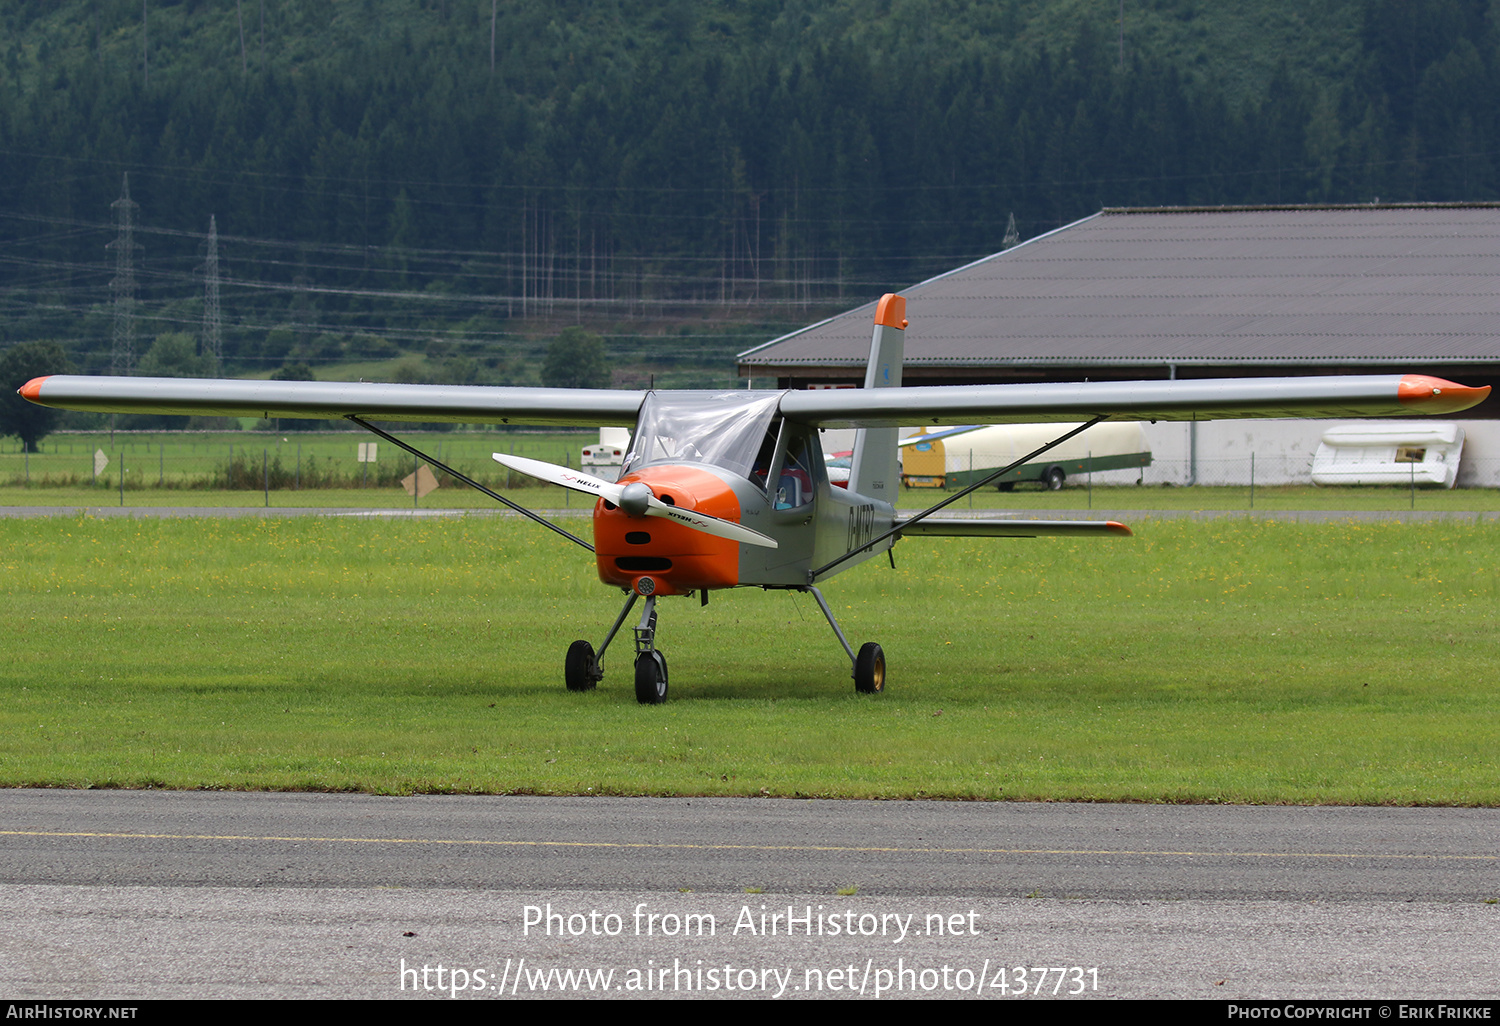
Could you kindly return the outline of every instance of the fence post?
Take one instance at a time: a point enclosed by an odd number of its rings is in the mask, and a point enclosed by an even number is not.
[[[419,493],[419,476],[420,466],[418,458],[414,453],[413,457],[414,467],[412,482],[413,480],[413,506],[414,510],[418,508]]]
[[[1088,508],[1092,510],[1092,455],[1091,449],[1087,451],[1088,465],[1088,475],[1087,479],[1088,493]]]
[[[120,462],[119,473],[119,504],[122,508],[124,504],[123,499],[125,466],[124,457],[124,449],[123,444],[119,451],[119,458]]]
[[[1410,471],[1410,509],[1415,510],[1415,461],[1409,463]]]
[[[269,508],[269,489],[268,466],[268,450],[263,447],[263,476],[264,504],[266,508]]]

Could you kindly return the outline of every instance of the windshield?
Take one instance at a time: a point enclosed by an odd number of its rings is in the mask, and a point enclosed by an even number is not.
[[[714,465],[748,478],[754,461],[765,440],[782,393],[675,391],[649,393],[641,408],[632,447],[625,459],[622,475],[659,462],[693,462]]]

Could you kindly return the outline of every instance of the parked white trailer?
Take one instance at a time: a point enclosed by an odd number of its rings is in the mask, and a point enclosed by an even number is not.
[[[1411,485],[1454,488],[1465,437],[1463,428],[1455,422],[1427,422],[1420,424],[1373,422],[1339,425],[1325,431],[1313,461],[1312,480],[1317,485]]]

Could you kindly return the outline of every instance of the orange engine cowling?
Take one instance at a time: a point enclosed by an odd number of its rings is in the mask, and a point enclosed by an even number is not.
[[[642,594],[681,595],[697,590],[733,587],[739,582],[739,544],[657,516],[632,517],[601,499],[594,510],[594,545],[600,579],[606,583],[630,589]],[[643,482],[661,501],[738,523],[742,509],[731,487],[712,473],[694,467],[666,465],[647,468],[621,478],[619,483]]]

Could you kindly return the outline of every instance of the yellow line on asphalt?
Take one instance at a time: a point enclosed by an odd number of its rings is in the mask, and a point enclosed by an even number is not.
[[[823,852],[923,854],[1139,856],[1150,857],[1260,858],[1456,860],[1500,861],[1500,854],[1436,854],[1149,850],[902,847],[819,845],[769,845],[517,840],[298,836],[266,835],[202,835],[161,833],[0,830],[0,836],[25,837],[66,837],[153,840],[293,842],[402,845],[415,844],[510,847],[732,851],[765,852]]]

